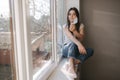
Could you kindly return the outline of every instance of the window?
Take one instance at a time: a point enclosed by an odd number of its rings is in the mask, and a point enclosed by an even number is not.
[[[0,80],[16,80],[15,75],[16,75],[15,70],[14,56],[15,56],[14,52],[14,48],[13,44],[14,46],[13,42],[14,44],[13,37],[14,37],[13,34],[13,28],[12,21],[11,12],[10,5],[8,4],[12,4],[8,1],[10,0],[0,0]]]
[[[50,14],[50,0],[28,0],[30,1],[29,5],[30,15],[30,26],[31,38],[32,53],[33,63],[33,74],[34,74],[43,67],[44,67],[44,63],[45,64],[51,59],[52,49],[52,26],[49,24],[51,23],[50,18],[51,17]]]
[[[54,32],[53,28],[55,27],[54,24],[54,18],[52,14],[50,13],[55,13],[52,5],[50,4],[54,4],[54,1],[52,0],[14,0],[14,6],[13,6],[15,31],[16,35],[15,39],[17,44],[16,45],[16,49],[17,55],[16,53],[17,64],[16,62],[17,68],[16,67],[17,73],[17,78],[21,80],[41,80],[39,79],[45,80],[45,78],[47,78],[55,67],[55,58],[54,53],[55,55],[55,50],[53,50],[54,48],[52,47],[56,45],[54,43],[54,39],[55,39],[53,34]]]
[[[1,1],[0,6],[0,80],[34,80],[31,78],[35,76],[39,71],[44,69],[43,73],[44,72],[49,68],[49,71],[45,72],[47,73],[46,76],[47,78],[48,73],[52,72],[56,65],[56,59],[60,60],[59,59],[61,55],[62,46],[61,44],[62,36],[62,32],[59,33],[59,29],[61,28],[60,32],[62,29],[63,22],[60,21],[63,20],[57,13],[56,15],[56,10],[55,6],[56,4],[56,0],[5,0],[3,1],[5,2]],[[40,72],[39,74],[35,80],[36,80],[41,76]],[[62,15],[59,9],[58,13],[60,12],[61,17]],[[56,37],[60,35],[60,39]],[[56,17],[58,21],[56,24]],[[48,65],[48,63],[51,61],[50,65]],[[56,25],[60,25],[58,26],[56,28]],[[47,67],[45,67],[46,65],[47,64]],[[64,0],[62,0],[63,3]],[[58,55],[55,54],[58,53]],[[11,16],[12,14],[12,18]],[[56,46],[57,44],[57,48]],[[57,49],[57,53],[56,51]]]
[[[57,56],[58,62],[61,58],[62,54],[63,40],[63,26],[65,23],[66,18],[65,11],[66,11],[65,0],[56,0],[56,7],[57,21],[57,31],[56,29],[57,37]]]

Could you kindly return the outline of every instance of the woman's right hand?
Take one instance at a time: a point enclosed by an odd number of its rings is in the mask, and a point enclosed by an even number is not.
[[[69,30],[72,32],[74,32],[76,29],[74,24],[71,24]]]
[[[84,55],[87,54],[85,47],[81,44],[79,46],[78,44],[78,49],[80,53]]]

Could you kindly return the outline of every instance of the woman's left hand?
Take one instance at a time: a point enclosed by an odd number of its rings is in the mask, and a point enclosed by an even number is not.
[[[81,54],[86,55],[87,53],[85,47],[81,44],[82,45],[78,45],[78,49]]]

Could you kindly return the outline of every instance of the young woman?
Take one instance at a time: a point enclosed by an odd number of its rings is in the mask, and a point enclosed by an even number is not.
[[[91,48],[87,48],[87,49],[83,46],[82,42],[84,37],[84,26],[80,21],[79,17],[79,13],[77,9],[78,8],[73,7],[69,9],[67,15],[67,24],[63,26],[64,31],[65,35],[63,52],[63,56],[68,58],[68,63],[70,63],[66,65],[66,71],[74,78],[78,77],[77,76],[74,69],[74,63],[82,63],[89,57],[93,55],[93,50]]]

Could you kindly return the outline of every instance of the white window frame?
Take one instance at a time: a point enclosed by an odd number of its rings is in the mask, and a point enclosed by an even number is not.
[[[12,17],[13,15],[13,26],[15,30],[15,35],[14,39],[15,45],[15,53],[16,69],[16,76],[17,80],[32,80],[32,69],[31,65],[32,67],[32,62],[29,60],[32,60],[32,56],[28,54],[31,54],[30,47],[30,43],[29,45],[30,41],[29,40],[30,36],[28,36],[29,28],[28,29],[26,24],[27,22],[27,14],[26,5],[28,5],[27,2],[26,2],[23,0],[15,0],[11,3],[13,3],[12,10],[13,10],[12,13],[13,11]]]
[[[57,60],[56,57],[56,39],[57,41],[56,36],[57,36],[56,33],[56,19],[55,0],[50,0],[51,2],[50,1],[51,7],[51,20],[52,18],[51,22],[51,26],[53,26],[52,33],[53,31],[52,36],[53,36],[52,55],[52,60],[48,62],[48,64],[44,65],[46,66],[42,68],[40,72],[39,70],[33,77],[33,70],[32,66],[33,66],[32,62],[32,58],[31,43],[30,34],[30,30],[28,26],[29,26],[29,13],[28,9],[29,5],[29,1],[27,0],[13,0],[12,2],[11,0],[11,5],[13,2],[12,9],[12,14],[13,18],[12,16],[14,30],[15,34],[14,35],[15,56],[16,76],[16,80],[46,80],[47,78],[51,73],[57,65],[56,60]],[[44,72],[42,71],[43,69],[44,71]],[[41,74],[42,72],[42,76]]]

